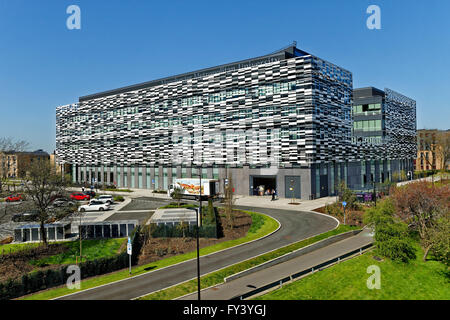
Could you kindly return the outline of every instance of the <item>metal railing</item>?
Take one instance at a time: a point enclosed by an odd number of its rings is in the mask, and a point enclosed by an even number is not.
[[[292,281],[303,276],[314,273],[316,271],[320,271],[327,267],[339,262],[356,254],[361,254],[365,251],[373,246],[373,242],[369,244],[364,246],[341,255],[314,266],[310,268],[306,269],[268,284],[241,295],[235,296],[229,300],[243,300],[278,286],[280,287],[284,284]]]

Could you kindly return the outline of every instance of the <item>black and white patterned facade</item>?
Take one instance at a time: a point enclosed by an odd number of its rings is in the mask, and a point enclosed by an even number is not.
[[[165,189],[173,177],[187,177],[194,176],[192,167],[202,164],[207,178],[224,178],[226,168],[236,168],[234,172],[242,185],[237,187],[237,193],[246,194],[252,183],[248,176],[265,175],[281,176],[301,176],[302,198],[320,196],[317,175],[344,176],[350,161],[415,158],[415,102],[386,88],[386,130],[388,139],[381,145],[352,143],[352,96],[353,88],[351,72],[291,46],[289,50],[266,56],[177,76],[80,98],[77,104],[61,106],[56,109],[56,153],[58,162],[72,164],[74,181],[85,181],[94,176],[106,183],[118,182],[119,186],[155,189]],[[183,168],[189,168],[186,176]],[[276,170],[266,172],[269,167]],[[333,162],[333,169],[327,168]]]
[[[99,98],[57,108],[57,155],[60,161],[74,164],[131,166],[136,165],[189,165],[195,156],[196,164],[237,166],[248,165],[297,165],[306,166],[317,161],[329,159],[344,159],[344,148],[350,143],[351,127],[351,104],[352,76],[350,72],[312,56],[304,56],[213,75]]]

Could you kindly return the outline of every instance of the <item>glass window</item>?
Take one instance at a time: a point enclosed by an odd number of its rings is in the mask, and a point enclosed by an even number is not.
[[[219,179],[219,169],[217,168],[213,168],[213,179]]]
[[[167,190],[168,188],[168,172],[167,168],[163,168],[163,190]]]
[[[128,187],[128,173],[127,170],[129,169],[124,167],[123,170],[123,177],[124,177],[123,181],[123,185],[125,188]]]
[[[155,175],[154,179],[155,185],[155,190],[159,190],[159,168],[155,168]]]
[[[142,168],[138,168],[138,188],[141,189],[143,188],[143,174],[142,170],[143,172]]]
[[[151,178],[150,169],[148,166],[146,169],[146,185],[147,189],[151,189]]]
[[[135,167],[132,167],[131,170],[131,188],[135,188]]]

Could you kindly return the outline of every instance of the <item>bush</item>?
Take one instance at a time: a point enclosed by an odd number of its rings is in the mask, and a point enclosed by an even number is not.
[[[124,201],[124,197],[119,195],[120,196],[114,196],[113,199],[115,202],[122,202]]]
[[[375,235],[376,245],[380,255],[389,258],[394,261],[402,262],[406,263],[416,258],[416,250],[412,244],[408,231],[408,227],[405,223],[399,222],[393,222],[391,223],[382,223],[377,226]]]
[[[343,216],[343,212],[340,207],[340,204],[336,203],[332,203],[334,204],[326,205],[325,208],[325,213],[330,215],[332,216],[339,217]]]
[[[385,241],[378,243],[377,247],[379,254],[390,259],[394,261],[406,263],[416,258],[416,251],[411,242],[405,239],[397,238],[390,238]]]
[[[372,226],[375,230],[375,244],[379,254],[392,260],[406,263],[416,258],[416,250],[412,244],[412,239],[411,239],[407,224],[396,219],[394,215],[396,211],[393,203],[389,198],[379,202],[378,207],[374,207],[367,209],[364,218],[365,223]]]

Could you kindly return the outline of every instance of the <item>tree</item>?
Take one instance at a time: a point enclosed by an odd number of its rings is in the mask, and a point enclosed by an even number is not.
[[[56,168],[52,167],[49,161],[42,160],[40,161],[33,161],[27,169],[26,178],[24,184],[24,190],[29,199],[31,199],[39,213],[39,217],[41,238],[44,244],[47,245],[47,239],[44,227],[45,224],[49,218],[48,208],[54,199],[55,196],[65,194],[66,188],[68,181],[62,179],[60,175],[56,173]]]
[[[420,238],[424,253],[423,260],[426,261],[429,252],[436,245],[436,241],[433,241],[433,236],[437,227],[438,221],[448,215],[450,207],[450,187],[446,185],[438,187],[425,181],[419,181],[400,187],[393,188],[391,194],[396,210],[396,214],[402,221],[406,222],[411,230],[417,231]]]
[[[183,194],[183,189],[177,186],[173,189],[171,196],[171,197],[177,201],[177,206],[180,207],[180,202],[182,198]]]
[[[387,198],[379,202],[378,207],[372,207],[367,210],[364,219],[365,223],[370,226],[375,230],[375,245],[378,251],[381,255],[389,258],[392,260],[402,262],[408,262],[416,257],[414,246],[412,244],[407,224],[405,223],[395,216],[395,207],[391,199]]]
[[[225,187],[225,210],[227,225],[230,230],[234,228],[234,214],[233,210],[234,203],[235,203],[233,182],[231,174],[229,174],[228,179],[228,183]]]
[[[347,203],[346,208],[350,209],[357,210],[359,209],[359,205],[358,205],[356,196],[353,191],[349,189],[344,181],[341,181],[341,182],[338,187],[338,191],[339,199],[340,202],[344,201]]]

